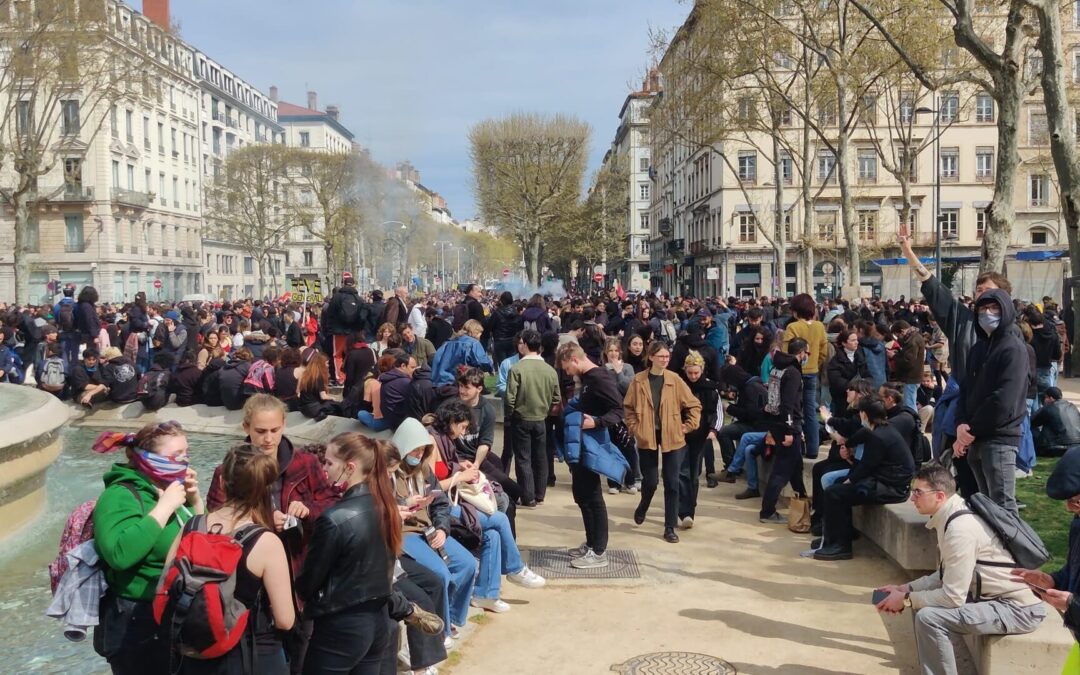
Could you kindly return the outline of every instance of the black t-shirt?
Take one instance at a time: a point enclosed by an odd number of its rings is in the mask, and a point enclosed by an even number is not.
[[[623,399],[619,394],[617,382],[613,373],[608,369],[601,367],[594,367],[580,376],[581,388],[578,407],[581,412],[594,418],[598,427],[610,427],[618,424],[623,421],[624,417]]]
[[[655,427],[659,437],[661,426],[660,421],[661,417],[659,413],[662,395],[664,380],[663,374],[655,375],[650,372],[648,377],[651,390],[655,421]]]

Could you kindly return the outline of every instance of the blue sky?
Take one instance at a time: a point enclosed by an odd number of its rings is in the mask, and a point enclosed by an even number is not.
[[[223,0],[173,0],[172,11],[185,39],[265,92],[277,84],[282,99],[304,106],[308,88],[318,92],[320,109],[331,103],[341,106],[343,122],[384,165],[408,158],[420,171],[423,184],[445,196],[456,219],[475,215],[466,132],[478,120],[519,110],[573,113],[593,126],[591,169],[596,166],[612,139],[624,96],[639,85],[649,58],[649,27],[669,29],[681,24],[691,4],[677,0]]]

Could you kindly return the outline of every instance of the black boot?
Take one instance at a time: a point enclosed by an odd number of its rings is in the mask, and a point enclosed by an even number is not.
[[[666,542],[671,543],[677,543],[680,541],[679,537],[673,528],[665,528],[663,537]]]

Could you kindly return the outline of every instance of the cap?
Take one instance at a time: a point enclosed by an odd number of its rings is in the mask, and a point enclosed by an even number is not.
[[[697,316],[705,318],[706,317],[713,317],[712,313],[706,308],[702,308],[697,311]]]
[[[115,358],[120,357],[123,355],[122,351],[116,347],[109,347],[102,353],[101,358],[105,361],[110,361]]]

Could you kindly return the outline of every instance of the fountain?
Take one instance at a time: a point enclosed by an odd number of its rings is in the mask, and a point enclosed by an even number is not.
[[[69,421],[70,409],[52,395],[26,386],[0,384],[0,426],[5,430],[0,436],[0,541],[35,519],[44,508],[46,472],[59,455],[61,449],[60,432]]]

